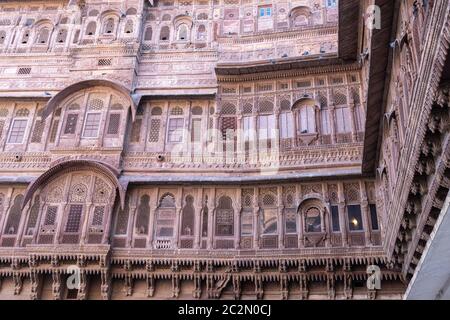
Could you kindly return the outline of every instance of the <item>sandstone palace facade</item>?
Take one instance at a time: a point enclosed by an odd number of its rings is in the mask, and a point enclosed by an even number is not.
[[[27,0],[0,1],[0,299],[401,299],[414,273],[450,189],[449,86],[450,2],[427,0],[278,0]],[[381,285],[367,285],[372,271]]]

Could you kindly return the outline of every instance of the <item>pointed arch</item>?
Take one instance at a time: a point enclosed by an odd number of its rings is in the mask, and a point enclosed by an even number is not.
[[[134,121],[136,113],[137,107],[139,104],[141,97],[140,95],[133,94],[132,91],[121,84],[108,80],[93,79],[91,80],[87,80],[75,83],[69,86],[62,90],[57,94],[50,99],[44,109],[42,114],[42,118],[45,119],[49,115],[68,97],[72,94],[78,91],[92,87],[98,86],[102,86],[109,87],[122,93],[127,98],[129,103],[128,107],[131,108],[131,112],[133,120]]]
[[[73,169],[78,169],[81,167],[85,167],[93,169],[99,171],[111,180],[111,181],[117,189],[119,193],[120,203],[122,208],[124,207],[125,199],[125,194],[126,190],[124,186],[121,185],[118,179],[119,171],[115,169],[108,164],[102,162],[87,160],[68,160],[59,163],[55,165],[40,176],[30,184],[25,192],[24,197],[22,204],[22,210],[32,198],[35,192],[40,188],[53,177],[57,174],[63,171]]]

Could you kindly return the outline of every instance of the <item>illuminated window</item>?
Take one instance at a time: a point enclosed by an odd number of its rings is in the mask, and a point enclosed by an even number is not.
[[[348,208],[348,214],[349,230],[352,231],[359,231],[363,230],[362,221],[361,209],[360,205],[349,205]]]

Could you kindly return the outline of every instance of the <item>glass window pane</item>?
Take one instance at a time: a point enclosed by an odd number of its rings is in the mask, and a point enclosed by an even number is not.
[[[168,136],[168,142],[174,143],[181,142],[182,142],[183,138],[183,131],[184,119],[180,118],[176,118],[174,119],[170,119],[169,121]]]
[[[332,226],[332,231],[334,232],[338,232],[340,231],[339,214],[339,210],[338,206],[331,206],[331,210]]]
[[[379,230],[378,219],[377,215],[376,206],[375,204],[370,204],[369,207],[370,208],[371,222],[372,230]]]
[[[88,115],[87,113],[83,136],[89,138],[94,138],[98,136],[98,132],[100,123],[101,114],[99,113],[89,113]]]
[[[28,120],[24,119],[14,119],[13,123],[8,141],[8,143],[17,143],[19,144],[23,142],[23,140]]]
[[[349,230],[354,231],[359,231],[363,230],[362,222],[361,209],[360,205],[349,205],[348,208],[348,214]]]

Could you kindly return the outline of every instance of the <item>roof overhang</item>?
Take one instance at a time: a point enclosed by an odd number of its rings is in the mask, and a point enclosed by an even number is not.
[[[379,6],[381,10],[381,28],[372,30],[371,49],[369,56],[370,60],[369,73],[369,80],[367,90],[367,96],[366,123],[363,154],[362,172],[366,175],[374,175],[379,154],[379,150],[381,139],[381,128],[387,96],[390,81],[391,73],[390,69],[392,64],[392,52],[389,44],[394,40],[397,29],[397,22],[400,0],[376,0],[375,5]]]

